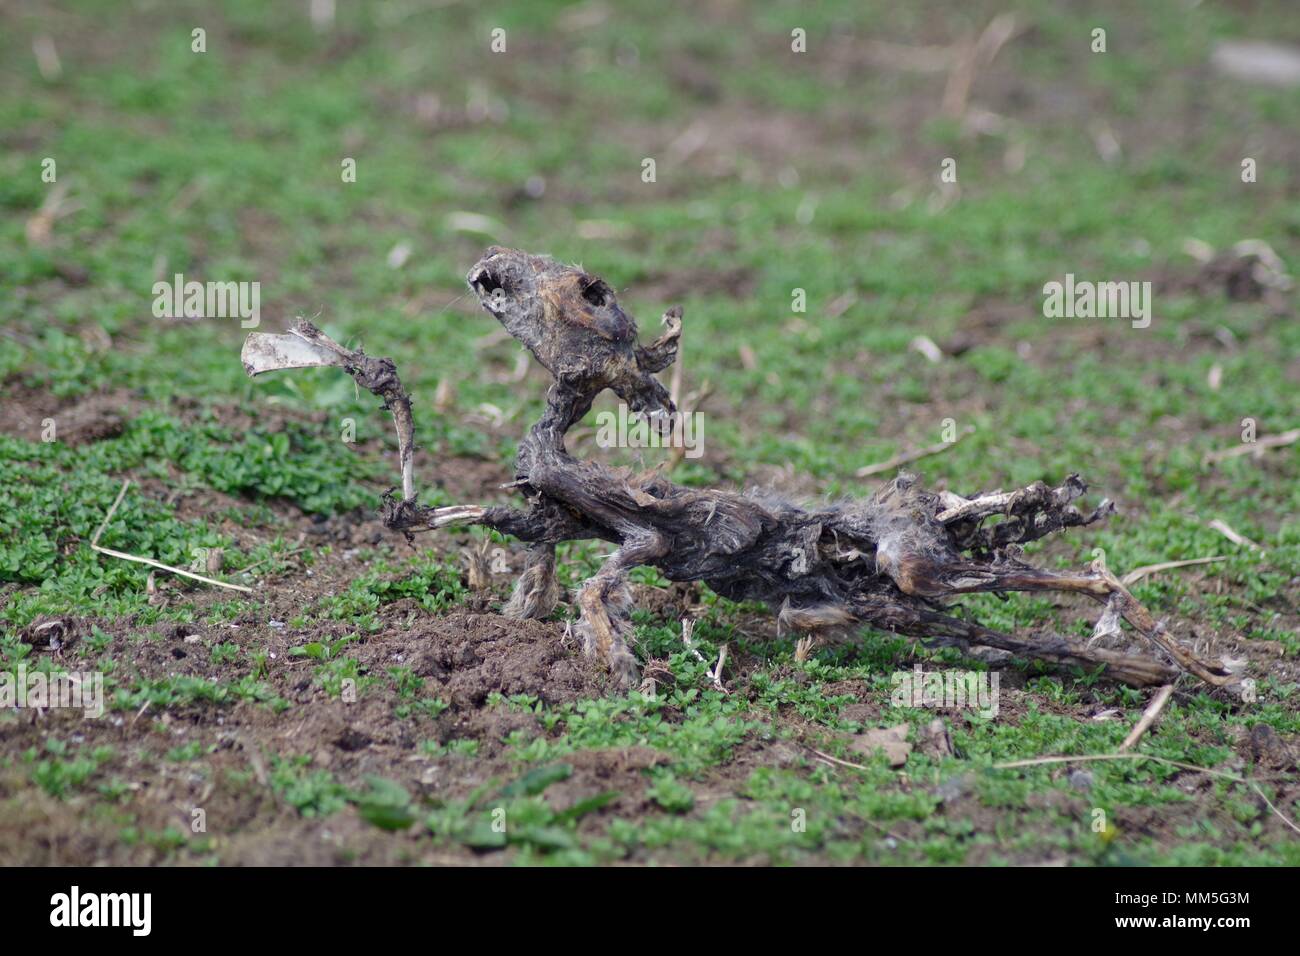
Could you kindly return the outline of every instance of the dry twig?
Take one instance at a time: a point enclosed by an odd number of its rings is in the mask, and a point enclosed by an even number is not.
[[[1214,556],[1192,559],[1159,563],[1140,567],[1129,572],[1120,579],[1125,586],[1131,585],[1150,575],[1164,571],[1185,567],[1211,563],[1226,560],[1225,556]]]
[[[129,479],[124,481],[117,497],[90,542],[90,547],[97,552],[121,559],[144,564],[192,579],[220,587],[253,594],[253,588],[224,582],[159,562],[153,559],[135,555],[100,546],[98,540],[121,502],[130,483]]]
[[[951,442],[944,441],[910,452],[897,454],[882,462],[862,467],[855,472],[856,477],[862,478],[890,471],[902,465],[947,451],[963,438],[975,431],[974,427],[968,425],[961,430]]]
[[[1259,436],[1256,441],[1242,444],[1230,448],[1208,453],[1202,458],[1202,465],[1208,465],[1239,456],[1250,455],[1257,458],[1261,458],[1266,450],[1290,445],[1300,440],[1300,427],[1280,434],[1271,436]]]
[[[1217,518],[1207,523],[1209,527],[1219,532],[1235,544],[1246,547],[1256,551],[1264,551],[1259,544],[1237,532],[1223,520]]]
[[[1141,718],[1120,746],[1118,750],[1122,752],[1130,749],[1154,723],[1168,702],[1173,692],[1173,683],[1164,686],[1159,690],[1145,710]]]

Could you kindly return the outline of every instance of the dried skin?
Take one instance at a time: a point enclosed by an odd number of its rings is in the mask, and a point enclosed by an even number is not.
[[[1016,491],[965,497],[927,492],[904,474],[868,497],[808,511],[767,493],[686,488],[653,472],[638,474],[576,459],[565,450],[564,435],[589,411],[596,396],[608,387],[635,412],[654,418],[675,412],[670,395],[654,376],[674,362],[682,328],[680,307],[664,314],[665,333],[647,347],[638,345],[637,326],[602,279],[544,257],[493,246],[466,277],[481,303],[553,376],[545,411],[519,444],[515,487],[526,501],[525,508],[461,506],[433,509],[419,504],[408,487],[402,499],[386,498],[383,515],[387,526],[406,532],[466,523],[479,523],[532,544],[529,562],[505,611],[514,617],[535,618],[550,614],[560,596],[554,573],[554,546],[561,541],[595,538],[618,545],[599,572],[579,589],[580,633],[587,651],[603,659],[624,685],[634,687],[638,672],[630,648],[626,573],[635,566],[652,565],[671,581],[703,581],[726,598],[764,602],[778,613],[781,627],[832,639],[853,635],[862,623],[911,636],[933,646],[991,647],[1054,664],[1089,668],[1134,685],[1167,684],[1183,669],[1216,686],[1236,681],[1221,662],[1199,660],[1175,642],[1103,565],[1076,574],[1040,570],[1019,560],[1019,546],[1060,530],[1091,524],[1114,511],[1108,501],[1086,514],[1073,505],[1087,488],[1075,474],[1054,489],[1041,482]],[[1084,594],[1105,604],[1109,617],[1121,616],[1164,654],[1160,660],[1121,654],[1054,635],[1009,636],[944,613],[942,600],[965,592],[1057,589]],[[338,355],[359,383],[382,397],[396,415],[405,476],[409,473],[410,405],[392,363],[341,349],[304,322],[294,332]]]

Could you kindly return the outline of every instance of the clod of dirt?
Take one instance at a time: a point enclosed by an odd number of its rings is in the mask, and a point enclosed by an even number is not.
[[[1174,290],[1185,289],[1201,295],[1224,295],[1231,301],[1264,301],[1275,311],[1285,311],[1290,308],[1289,293],[1294,289],[1294,282],[1282,260],[1268,243],[1256,239],[1244,239],[1217,253],[1207,245],[1190,241],[1185,247],[1187,252],[1200,261],[1200,267],[1193,278],[1168,283]]]
[[[532,620],[508,620],[498,616],[460,612],[420,624],[416,630],[402,637],[408,647],[415,647],[407,662],[417,676],[431,678],[441,687],[435,692],[459,709],[478,709],[494,691],[508,697],[519,694],[533,696],[550,705],[604,694],[608,679],[599,667],[564,646],[560,625]]]
[[[1248,735],[1243,740],[1238,752],[1257,766],[1275,770],[1283,770],[1295,767],[1297,762],[1296,754],[1274,730],[1271,726],[1261,723],[1253,727]]]
[[[58,429],[59,440],[73,447],[119,436],[123,431],[127,421],[122,405],[115,396],[97,395],[58,413],[55,419]]]
[[[1267,289],[1275,287],[1274,273],[1268,269],[1264,262],[1254,255],[1240,255],[1231,252],[1220,254],[1203,268],[1201,279],[1212,287],[1221,287],[1231,301],[1257,301],[1263,298]]]
[[[840,709],[839,715],[842,720],[850,721],[861,724],[866,724],[872,721],[878,716],[879,708],[869,703],[860,702],[847,705]]]
[[[55,618],[47,616],[39,616],[20,632],[19,638],[22,642],[31,645],[34,650],[47,650],[55,652],[68,648],[77,641],[85,630],[83,623],[71,618]]]
[[[371,737],[353,728],[348,728],[334,740],[334,745],[340,749],[348,753],[359,751],[368,746],[372,741]]]

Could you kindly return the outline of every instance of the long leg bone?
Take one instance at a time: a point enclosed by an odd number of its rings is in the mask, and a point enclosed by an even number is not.
[[[936,612],[922,611],[914,629],[903,632],[915,634],[925,643],[931,643],[934,635],[940,634],[960,639],[963,644],[980,645],[999,648],[1027,658],[1045,660],[1059,665],[1078,666],[1087,669],[1103,668],[1107,677],[1136,686],[1146,686],[1168,683],[1178,677],[1178,669],[1148,658],[1122,654],[1102,648],[1083,647],[1061,636],[1040,634],[1028,639],[1019,638]]]
[[[859,618],[878,627],[913,637],[929,647],[955,647],[966,653],[977,647],[991,647],[1025,658],[1041,660],[1060,666],[1075,666],[1090,670],[1101,668],[1108,677],[1137,687],[1167,683],[1177,677],[1179,669],[1155,660],[1082,645],[1058,635],[1038,634],[1025,638],[1005,634],[959,618],[887,596],[873,595],[856,608]]]
[[[1084,594],[1106,605],[1105,621],[1118,613],[1144,637],[1164,650],[1183,668],[1215,686],[1226,686],[1239,679],[1218,660],[1202,661],[1175,642],[1121,583],[1099,560],[1089,572],[1058,572],[1037,568],[1009,559],[1000,564],[939,560],[920,554],[891,554],[888,564],[883,567],[905,594],[933,599],[960,593],[1057,590]]]

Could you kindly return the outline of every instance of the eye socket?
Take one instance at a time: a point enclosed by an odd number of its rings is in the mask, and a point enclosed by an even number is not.
[[[602,280],[593,277],[583,286],[581,294],[585,301],[594,306],[602,307],[608,304],[612,291]]]
[[[477,280],[478,287],[483,294],[490,294],[497,293],[503,290],[504,284],[498,277],[489,271],[484,270]]]

